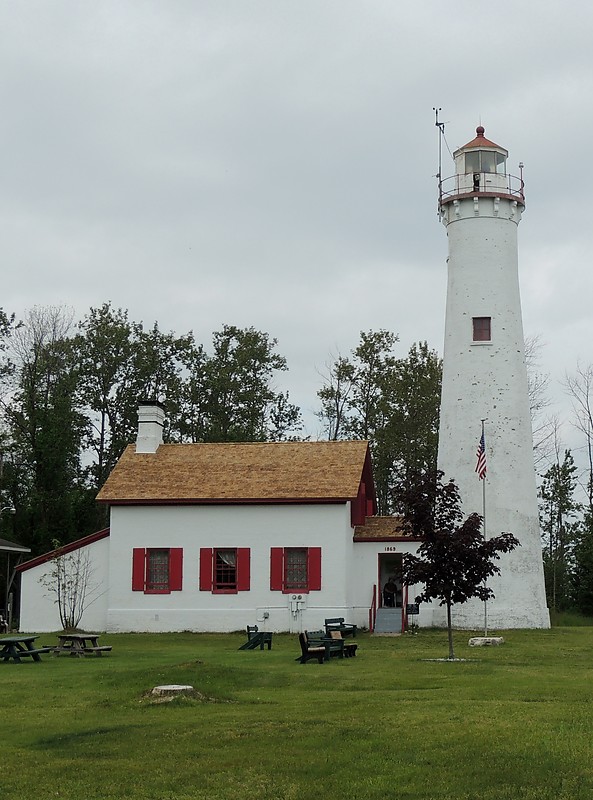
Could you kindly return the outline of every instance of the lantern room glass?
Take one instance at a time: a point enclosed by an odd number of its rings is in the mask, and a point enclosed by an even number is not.
[[[494,173],[503,175],[506,174],[506,158],[504,154],[490,150],[473,150],[465,153],[465,173]]]

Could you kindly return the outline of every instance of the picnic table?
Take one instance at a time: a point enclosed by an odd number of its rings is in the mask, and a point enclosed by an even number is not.
[[[93,633],[64,633],[58,635],[58,645],[52,648],[55,655],[65,653],[75,657],[80,657],[93,654],[101,656],[103,652],[111,651],[112,646],[100,646],[98,642],[99,634]]]
[[[0,638],[0,659],[5,662],[12,660],[17,663],[21,663],[22,657],[29,657],[36,661],[41,661],[40,654],[49,652],[49,648],[42,648],[36,649],[33,644],[37,636],[32,635],[22,636],[18,635]]]

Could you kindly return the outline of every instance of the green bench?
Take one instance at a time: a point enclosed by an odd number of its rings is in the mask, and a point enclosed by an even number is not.
[[[315,658],[321,663],[329,660],[333,655],[344,659],[344,641],[341,639],[337,640],[326,636],[323,630],[317,631],[305,631],[299,635],[299,641],[301,648],[301,655],[296,660],[303,664],[309,660]]]
[[[355,657],[358,648],[358,644],[354,642],[349,642],[344,640],[340,631],[331,631],[330,636],[333,640],[339,641],[343,641],[344,655],[346,657]]]
[[[356,637],[357,631],[357,626],[354,624],[346,623],[343,617],[338,618],[329,618],[325,619],[325,628],[326,636],[330,636],[331,633],[335,631],[339,631],[343,637],[350,636]]]

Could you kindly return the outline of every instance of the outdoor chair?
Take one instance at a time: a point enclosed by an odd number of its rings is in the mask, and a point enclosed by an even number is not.
[[[295,660],[304,665],[308,660],[315,659],[321,664],[326,660],[326,648],[324,644],[310,642],[305,631],[299,634],[299,641],[301,649],[301,656]]]

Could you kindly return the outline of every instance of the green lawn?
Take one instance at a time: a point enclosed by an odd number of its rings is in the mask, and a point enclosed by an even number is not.
[[[447,655],[446,631],[427,631],[395,638],[358,637],[360,655],[354,659],[300,665],[294,661],[299,647],[295,636],[275,636],[272,651],[237,651],[245,636],[237,634],[103,635],[100,644],[113,644],[113,652],[101,658],[43,657],[42,663],[0,664],[2,694],[0,790],[3,798],[136,798],[160,800],[194,798],[256,800],[299,800],[318,795],[353,800],[398,798],[475,800],[568,799],[593,798],[593,627],[566,627],[544,632],[507,632],[502,648],[469,649],[467,632],[455,634],[456,655],[468,661],[453,663],[425,660]],[[147,701],[145,692],[162,683],[190,683],[208,699],[179,699],[158,705]],[[53,636],[41,635],[38,643],[52,643]]]

